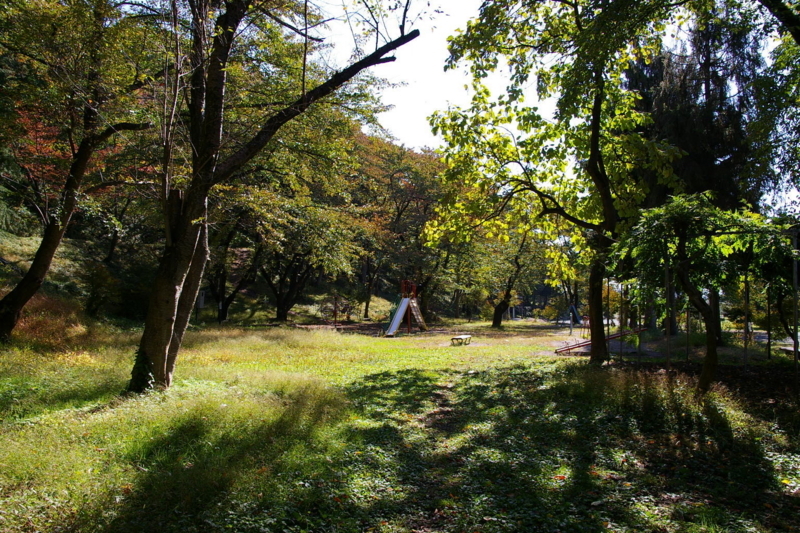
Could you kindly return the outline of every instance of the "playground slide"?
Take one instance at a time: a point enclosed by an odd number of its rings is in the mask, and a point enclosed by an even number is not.
[[[401,325],[402,321],[405,316],[407,308],[409,304],[409,298],[403,298],[400,303],[385,334],[387,336],[393,336],[397,331]]]

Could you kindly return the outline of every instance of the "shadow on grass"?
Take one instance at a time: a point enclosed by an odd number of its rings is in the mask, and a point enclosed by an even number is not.
[[[733,423],[723,404],[712,396],[704,404],[694,401],[692,384],[667,375],[572,366],[547,375],[522,367],[467,373],[407,370],[369,375],[345,389],[351,408],[337,398],[301,391],[285,398],[279,414],[226,428],[226,420],[210,420],[205,411],[183,413],[167,432],[143,444],[127,461],[143,470],[135,483],[84,509],[72,525],[73,530],[190,532],[194,531],[339,532],[381,531],[468,532],[552,531],[597,532],[619,527],[634,531],[691,531],[705,526],[727,531],[763,530],[790,531],[799,510],[797,500],[782,493],[758,436]]]
[[[46,376],[28,376],[0,375],[0,422],[23,419],[66,408],[79,408],[86,405],[106,402],[114,398],[125,387],[125,382],[115,372],[104,372],[99,377],[96,370],[79,369],[72,372],[62,372]]]
[[[430,372],[413,369],[407,369],[394,372],[383,372],[371,375],[351,385],[347,390],[348,396],[356,407],[370,413],[380,414],[395,413],[412,413],[420,411],[436,389],[439,376]]]
[[[100,530],[108,532],[177,531],[183,532],[224,530],[262,530],[265,523],[289,527],[311,511],[307,506],[315,504],[316,485],[297,483],[308,477],[314,478],[331,469],[327,451],[328,439],[323,433],[344,413],[345,404],[314,392],[299,391],[284,401],[279,416],[269,416],[270,405],[265,405],[265,418],[252,420],[244,427],[238,422],[226,427],[226,420],[212,419],[205,410],[183,413],[167,432],[137,448],[127,459],[140,473],[136,482],[121,488],[105,502],[94,502],[80,511],[69,529],[75,531]]]
[[[395,521],[414,531],[604,531],[615,524],[641,531],[667,530],[663,516],[671,514],[685,526],[717,520],[718,526],[735,532],[735,518],[743,516],[766,527],[782,528],[793,522],[798,502],[782,494],[771,465],[755,435],[736,434],[723,409],[711,399],[701,406],[692,402],[692,388],[669,381],[666,377],[573,367],[553,381],[521,367],[473,374],[441,374],[439,386],[411,371],[370,376],[349,391],[354,398],[363,398],[364,390],[372,392],[363,404],[384,406],[378,411],[364,410],[367,415],[395,411],[417,414],[404,425],[383,420],[378,426],[356,431],[359,439],[381,451],[372,454],[393,456],[395,464],[384,473],[398,485],[391,500],[382,497],[372,504],[386,521]],[[349,468],[359,470],[359,462]]]

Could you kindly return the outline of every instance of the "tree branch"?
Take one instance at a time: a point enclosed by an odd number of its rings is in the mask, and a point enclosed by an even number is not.
[[[219,165],[214,175],[212,185],[227,180],[239,169],[253,158],[275,135],[282,126],[304,112],[315,102],[329,95],[367,68],[394,60],[394,58],[384,58],[385,55],[406,44],[420,35],[419,30],[414,30],[408,34],[386,44],[367,56],[341,71],[334,74],[326,81],[303,95],[291,104],[270,117],[261,129],[252,139]]]
[[[320,43],[324,42],[324,39],[312,36],[308,34],[308,32],[298,28],[287,22],[281,19],[268,10],[263,8],[258,10],[264,14],[264,15],[278,24],[290,30],[303,38],[308,39]]]
[[[800,16],[791,6],[784,2],[779,0],[759,0],[760,3],[769,10],[772,15],[780,22],[786,31],[788,31],[796,43],[800,46]]]
[[[84,189],[83,194],[90,194],[107,188],[119,186],[140,186],[151,185],[150,182],[135,181],[121,180],[114,180],[101,183]]]
[[[149,129],[153,127],[153,123],[119,123],[108,127],[103,131],[101,133],[97,134],[94,140],[97,142],[103,142],[119,131],[140,131]]]

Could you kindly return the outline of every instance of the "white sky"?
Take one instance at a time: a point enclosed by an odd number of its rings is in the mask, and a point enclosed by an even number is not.
[[[411,28],[420,30],[420,36],[395,51],[396,61],[373,67],[370,73],[402,86],[388,88],[382,92],[382,103],[393,106],[390,111],[383,113],[379,116],[380,123],[402,144],[412,148],[439,147],[442,141],[431,133],[427,117],[439,110],[446,110],[449,104],[467,106],[471,98],[464,86],[470,81],[464,69],[443,72],[445,61],[449,55],[447,48],[447,37],[456,33],[456,29],[465,28],[468,20],[477,16],[481,0],[440,0],[429,4],[438,4],[443,12],[415,22]],[[344,27],[334,28],[333,42],[337,44],[333,55],[341,66],[353,47],[351,31]],[[328,4],[331,13],[341,13],[341,7],[335,8],[335,0]],[[389,27],[390,36],[395,38],[400,35],[398,29]],[[419,0],[418,4],[428,4]]]
[[[433,20],[420,21],[414,26],[422,32],[418,38],[397,50],[395,62],[375,67],[374,73],[394,83],[405,82],[404,86],[388,89],[383,94],[383,102],[395,107],[391,110],[380,115],[380,123],[404,145],[415,148],[439,146],[442,142],[431,133],[427,117],[439,110],[446,110],[449,104],[464,106],[469,104],[470,96],[464,86],[470,81],[464,69],[444,72],[445,61],[449,55],[447,48],[447,37],[456,33],[456,29],[465,28],[468,20],[477,16],[481,0],[446,0],[441,3],[444,14],[437,15]]]

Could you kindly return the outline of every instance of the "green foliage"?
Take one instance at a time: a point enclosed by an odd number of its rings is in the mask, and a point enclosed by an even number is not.
[[[800,47],[789,35],[783,35],[778,45],[772,52],[773,63],[770,68],[768,82],[764,82],[762,89],[771,105],[772,117],[780,126],[772,131],[772,139],[777,153],[776,162],[787,182],[796,187],[800,180],[797,162],[800,155],[797,149],[797,143],[793,140],[798,130],[797,126],[800,121],[800,109],[797,105],[798,97],[800,93],[800,71],[797,67],[798,57],[800,57]]]
[[[35,233],[38,229],[38,221],[27,211],[18,207],[15,207],[10,199],[11,195],[9,190],[0,186],[0,231],[4,231],[10,233],[23,236],[29,236]]]
[[[441,239],[448,231],[467,236],[476,223],[487,224],[491,233],[503,233],[513,215],[554,240],[560,237],[564,221],[579,229],[569,236],[574,247],[595,248],[586,230],[610,237],[634,221],[647,190],[631,176],[636,168],[647,168],[663,184],[674,182],[671,164],[681,152],[658,140],[641,135],[651,119],[637,109],[639,94],[626,88],[622,78],[631,60],[651,53],[659,47],[662,21],[669,9],[665,2],[619,2],[614,4],[504,1],[483,5],[479,19],[471,22],[464,33],[451,38],[451,65],[466,60],[473,76],[475,95],[470,109],[452,109],[431,118],[434,130],[442,133],[447,143],[448,180],[459,185],[445,200],[439,224],[430,228],[431,237]],[[502,63],[508,64],[512,77],[505,93],[493,98],[482,81]],[[536,81],[534,95],[541,100],[556,98],[557,110],[553,117],[545,116],[538,107],[524,103],[532,81]]]
[[[760,215],[744,210],[736,212],[726,211],[715,207],[708,195],[675,195],[663,206],[644,211],[638,225],[617,246],[617,256],[623,263],[629,257],[633,262],[632,270],[628,271],[630,276],[639,280],[643,286],[655,289],[663,287],[665,266],[675,267],[678,261],[689,262],[693,284],[699,287],[720,289],[728,281],[738,278],[749,266],[737,261],[737,254],[747,251],[757,257],[756,262],[760,264],[770,264],[779,256],[791,256],[784,226],[772,223]]]

